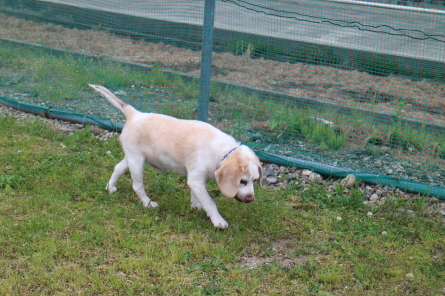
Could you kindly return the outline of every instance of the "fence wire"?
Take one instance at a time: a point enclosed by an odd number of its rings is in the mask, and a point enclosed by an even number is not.
[[[445,33],[445,7],[443,1],[420,2],[315,0],[289,1],[216,0],[209,122],[263,153],[268,152],[305,161],[302,165],[316,163],[321,171],[325,168],[343,168],[373,174],[382,180],[406,181],[426,185],[425,193],[445,189],[445,110]],[[175,1],[59,0],[37,1],[24,0],[12,1],[0,0],[0,97],[49,109],[56,109],[123,122],[121,115],[88,87],[88,83],[105,85],[126,101],[145,111],[163,113],[183,118],[197,119],[204,7],[204,1]]]

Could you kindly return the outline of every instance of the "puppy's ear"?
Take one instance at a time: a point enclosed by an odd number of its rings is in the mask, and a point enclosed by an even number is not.
[[[224,196],[229,197],[235,197],[238,191],[239,186],[244,170],[243,166],[235,165],[227,160],[222,163],[220,169],[216,170],[215,175],[218,186]]]
[[[257,181],[260,187],[263,188],[263,184],[262,182],[263,176],[263,172],[261,164],[258,164],[259,176],[258,180]]]

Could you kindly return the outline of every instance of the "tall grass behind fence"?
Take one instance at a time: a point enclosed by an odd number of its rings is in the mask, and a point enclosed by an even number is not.
[[[445,23],[445,10],[442,2],[414,3],[372,3],[340,1],[256,1],[226,0],[216,2],[209,121],[244,142],[258,149],[317,162],[434,185],[443,185],[445,150],[444,118],[445,95],[445,35],[441,29]],[[142,110],[165,113],[184,118],[197,118],[204,1],[103,1],[87,0],[65,1],[0,1],[0,31],[1,43],[0,78],[0,97],[122,121],[121,115],[87,87],[87,83],[104,84],[119,96]]]

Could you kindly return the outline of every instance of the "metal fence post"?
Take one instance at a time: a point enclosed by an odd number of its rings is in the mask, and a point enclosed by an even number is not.
[[[202,44],[201,70],[200,75],[200,88],[198,110],[198,119],[207,123],[208,119],[208,113],[210,90],[211,69],[212,59],[213,42],[214,20],[215,4],[215,0],[205,0],[203,29]]]

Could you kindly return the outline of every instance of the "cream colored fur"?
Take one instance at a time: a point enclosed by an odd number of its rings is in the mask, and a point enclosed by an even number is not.
[[[145,192],[143,184],[144,163],[148,163],[160,173],[171,171],[187,176],[187,183],[191,190],[191,207],[197,209],[203,209],[210,218],[214,226],[218,228],[225,228],[229,225],[219,213],[215,204],[206,190],[206,182],[210,179],[216,180],[223,195],[227,197],[232,197],[241,202],[250,202],[254,200],[254,182],[262,179],[262,170],[259,160],[251,149],[238,143],[235,139],[209,124],[194,120],[184,120],[164,115],[152,113],[142,113],[119,99],[110,91],[104,87],[95,85],[89,85],[99,92],[114,106],[123,112],[126,118],[126,123],[119,138],[125,154],[124,159],[116,165],[113,173],[106,187],[111,194],[117,190],[116,186],[117,180],[129,169],[133,182],[133,188],[145,207],[155,207],[159,205],[150,199]],[[235,147],[239,147],[224,160],[223,157]]]

